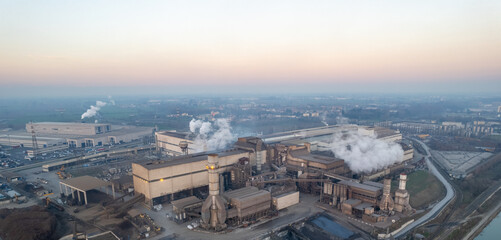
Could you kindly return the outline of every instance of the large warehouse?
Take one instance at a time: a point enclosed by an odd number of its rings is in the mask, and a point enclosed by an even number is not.
[[[53,146],[58,146],[65,145],[76,148],[100,146],[113,144],[124,143],[145,138],[149,138],[153,136],[153,128],[143,127],[117,125],[113,126],[109,124],[91,123],[61,122],[41,122],[37,123],[26,123],[26,131],[9,131],[5,132],[0,135],[0,144],[4,145],[13,146],[33,147],[32,137],[33,133],[36,137],[38,148],[47,148]]]
[[[90,123],[84,123],[62,122],[40,122],[36,123],[26,123],[26,131],[31,134],[32,130],[39,134],[67,135],[95,135],[110,132],[112,128],[110,124]]]
[[[177,199],[176,194],[187,190],[191,190],[202,187],[208,186],[208,175],[207,168],[208,153],[201,153],[175,157],[171,159],[141,163],[133,163],[132,168],[135,193],[140,193],[145,195],[145,199],[148,204],[153,205],[169,200],[173,200]],[[250,158],[250,152],[243,150],[234,149],[225,151],[218,152],[219,158],[219,166],[222,172],[228,172],[231,166],[235,165],[241,158]]]

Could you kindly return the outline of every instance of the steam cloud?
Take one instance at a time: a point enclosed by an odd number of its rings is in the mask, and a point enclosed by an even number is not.
[[[392,142],[387,142],[378,139],[374,136],[368,136],[360,134],[357,132],[350,132],[346,134],[341,134],[341,133],[334,135],[333,141],[330,145],[331,151],[339,158],[344,159],[352,171],[357,173],[364,172],[366,173],[381,169],[385,167],[403,161],[403,150],[399,144]]]
[[[108,101],[112,104],[111,105],[115,106],[116,105],[115,101],[110,94],[108,97]]]
[[[236,137],[232,134],[231,127],[227,119],[217,119],[214,123],[206,122],[199,120],[192,119],[189,124],[190,130],[193,133],[197,134],[194,142],[195,147],[195,151],[199,152],[202,151],[207,151],[220,150],[225,148],[229,145],[234,142]]]
[[[93,117],[97,114],[100,109],[106,105],[106,102],[98,101],[96,101],[96,105],[91,105],[89,109],[84,113],[81,115],[81,119]]]

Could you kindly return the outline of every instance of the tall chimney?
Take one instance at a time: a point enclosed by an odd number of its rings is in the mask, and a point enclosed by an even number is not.
[[[407,176],[405,173],[401,173],[400,175],[399,188],[401,190],[406,190],[406,186]]]
[[[383,193],[379,206],[381,210],[386,211],[392,211],[394,207],[394,202],[392,198],[391,197],[391,179],[389,178],[385,178],[384,180]]]
[[[209,195],[212,196],[219,195],[219,180],[218,167],[219,169],[218,160],[218,154],[209,154],[208,157],[208,166],[207,166],[209,178]]]
[[[384,195],[388,194],[389,195],[391,191],[391,179],[387,178],[385,178],[384,181],[383,193]]]
[[[208,229],[212,229],[218,231],[227,227],[225,223],[227,215],[226,210],[226,205],[225,203],[219,194],[219,163],[217,154],[208,154],[208,164],[206,167],[208,171],[209,189],[209,195],[202,205],[201,217],[203,222],[202,226]]]

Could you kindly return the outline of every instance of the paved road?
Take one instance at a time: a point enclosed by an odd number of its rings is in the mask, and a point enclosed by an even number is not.
[[[417,142],[425,149],[427,156],[425,156],[426,162],[428,167],[432,174],[434,174],[442,183],[446,187],[447,193],[445,197],[438,203],[426,214],[412,223],[407,226],[395,235],[395,238],[403,237],[408,232],[414,228],[419,226],[427,222],[435,217],[453,198],[455,194],[453,187],[451,185],[439,171],[431,161],[430,159],[431,155],[428,147],[422,142],[418,140],[414,139]]]
[[[106,156],[106,154],[118,154],[136,149],[149,148],[147,147],[155,148],[152,146],[148,146],[148,145],[141,147],[135,146],[137,147],[128,147],[132,145],[137,145],[137,143],[128,143],[130,144],[115,145],[119,147],[116,147],[109,150],[108,151],[86,156],[85,155],[75,156],[69,156],[61,158],[44,161],[33,163],[18,167],[5,169],[0,170],[0,173],[5,172],[17,172],[34,168],[41,167],[44,165],[54,163],[61,161],[76,159],[83,157],[88,159],[96,157]]]

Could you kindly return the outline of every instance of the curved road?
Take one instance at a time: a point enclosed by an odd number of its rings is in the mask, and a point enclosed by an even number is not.
[[[445,197],[438,203],[433,207],[431,211],[421,217],[404,228],[394,236],[396,238],[400,237],[405,236],[406,233],[414,228],[419,226],[427,222],[432,219],[451,201],[455,194],[452,186],[437,169],[430,159],[431,155],[427,146],[422,142],[416,139],[413,139],[421,145],[425,150],[427,155],[426,158],[426,162],[429,169],[442,183],[446,187],[447,193]]]

